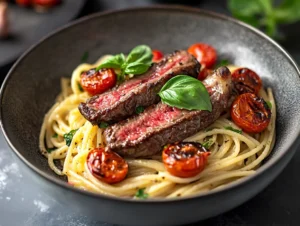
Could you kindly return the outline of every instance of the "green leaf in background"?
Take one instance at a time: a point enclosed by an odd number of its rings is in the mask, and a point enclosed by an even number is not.
[[[274,9],[274,15],[277,22],[281,24],[287,24],[297,22],[299,19],[300,21],[300,1],[298,0],[284,0],[279,6],[279,7]]]
[[[279,5],[274,3],[278,3],[278,1],[272,0],[228,0],[228,8],[231,12],[234,17],[247,23],[251,25],[259,28],[264,30],[268,35],[274,38],[279,37],[278,32],[278,24],[287,24],[296,22],[300,20],[300,0],[282,0]]]
[[[212,111],[212,106],[208,92],[202,82],[192,77],[185,75],[177,75],[169,80],[162,88],[158,94],[161,98],[162,102],[170,106],[176,107],[181,109],[194,110],[205,110]]]

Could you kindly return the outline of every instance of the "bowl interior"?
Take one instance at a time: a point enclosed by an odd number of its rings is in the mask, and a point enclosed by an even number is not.
[[[147,44],[153,48],[161,50],[166,53],[171,52],[176,49],[187,49],[189,45],[198,42],[205,42],[214,46],[218,51],[219,59],[228,59],[234,64],[248,67],[254,70],[263,78],[264,86],[273,88],[277,105],[276,144],[271,156],[267,161],[280,153],[287,151],[288,147],[298,136],[300,125],[300,103],[297,98],[300,94],[300,81],[298,72],[293,63],[281,49],[256,32],[234,21],[208,13],[179,8],[147,8],[149,9],[128,10],[112,13],[95,15],[58,32],[50,36],[29,51],[15,66],[11,71],[9,77],[2,88],[1,105],[1,113],[3,128],[8,138],[19,154],[40,170],[55,176],[48,166],[46,159],[39,154],[38,144],[41,125],[44,116],[51,106],[60,90],[60,77],[65,76],[70,77],[74,68],[81,63],[81,59],[84,52],[89,51],[88,62],[93,63],[102,55],[109,53],[115,54],[121,52],[125,53],[138,44]]]

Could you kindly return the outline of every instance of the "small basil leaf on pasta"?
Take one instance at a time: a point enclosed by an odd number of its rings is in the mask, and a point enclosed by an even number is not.
[[[152,52],[150,47],[146,45],[139,45],[132,49],[127,58],[125,63],[127,64],[134,63],[139,63],[150,66],[152,62],[152,56],[153,58]]]
[[[98,124],[98,127],[101,128],[106,128],[110,125],[108,123],[104,122],[100,122],[100,124]]]
[[[158,94],[161,98],[162,102],[170,106],[180,108],[178,109],[197,110],[203,110],[212,111],[212,106],[209,94],[202,82],[192,77],[185,75],[177,75],[168,81],[162,88]]]
[[[119,54],[116,54],[118,55],[112,56],[110,57],[105,60],[104,61],[103,63],[99,65],[96,69],[98,71],[103,68],[111,68],[118,69],[122,68],[123,63],[124,65],[125,57],[123,53]]]
[[[212,146],[213,142],[212,140],[209,140],[205,141],[205,142],[201,144],[205,149],[208,149]]]
[[[272,109],[272,103],[270,101],[266,101],[267,105],[268,105],[269,109]]]
[[[234,128],[230,126],[226,126],[228,127],[223,127],[227,130],[230,130],[237,133],[242,134],[242,130],[239,130]]]
[[[77,131],[78,129],[74,130],[72,130],[68,133],[65,133],[64,136],[63,136],[66,142],[66,145],[69,146],[70,146],[71,143],[74,135]]]
[[[56,138],[58,137],[58,134],[56,133],[51,137]]]
[[[139,114],[144,112],[144,107],[140,106],[139,105],[136,109],[136,113]]]
[[[84,91],[80,83],[78,81],[77,86],[78,84],[78,88],[82,93]]]
[[[49,153],[50,153],[56,149],[57,148],[48,148],[45,150]]]
[[[136,192],[135,197],[141,199],[147,199],[149,195],[148,194],[144,192],[145,188],[141,189],[140,189]]]

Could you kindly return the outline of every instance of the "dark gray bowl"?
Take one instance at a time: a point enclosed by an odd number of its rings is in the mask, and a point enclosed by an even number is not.
[[[289,56],[280,46],[260,32],[240,22],[227,17],[196,9],[172,6],[172,7],[139,8],[98,14],[87,17],[69,25],[45,38],[21,57],[11,70],[2,87],[1,94],[1,117],[2,129],[9,144],[14,151],[33,172],[32,175],[38,179],[39,186],[53,196],[56,200],[66,203],[67,207],[88,215],[96,219],[112,223],[126,224],[171,225],[193,222],[219,214],[239,205],[254,196],[264,188],[282,171],[293,155],[299,142],[298,137],[300,129],[300,102],[298,98],[300,94],[300,85],[299,72],[295,64]],[[265,86],[271,86],[274,90],[278,107],[277,130],[277,141],[271,156],[259,170],[254,175],[232,184],[220,190],[193,197],[168,200],[149,200],[144,201],[115,198],[94,194],[76,189],[69,186],[49,169],[46,160],[39,154],[38,145],[38,138],[43,116],[53,103],[56,96],[60,90],[60,76],[71,75],[72,70],[80,63],[81,57],[86,50],[90,52],[90,62],[94,62],[99,56],[108,53],[128,52],[134,46],[144,43],[168,53],[176,49],[185,49],[191,44],[200,41],[210,43],[218,49],[220,58],[230,58],[236,65],[243,65],[254,69],[263,79]]]

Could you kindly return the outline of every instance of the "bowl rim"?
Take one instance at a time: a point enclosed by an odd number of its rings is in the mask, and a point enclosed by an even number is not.
[[[231,183],[219,189],[214,190],[186,197],[177,197],[165,199],[161,198],[145,199],[147,200],[134,199],[123,197],[118,197],[101,194],[83,190],[69,185],[64,181],[49,174],[39,169],[28,161],[17,149],[11,141],[4,127],[3,110],[3,98],[7,83],[18,66],[26,57],[30,53],[40,46],[43,42],[59,33],[66,31],[70,27],[72,27],[87,21],[113,14],[125,13],[139,11],[156,11],[158,10],[170,12],[177,11],[190,14],[200,14],[200,15],[230,22],[247,29],[273,45],[273,47],[286,57],[286,59],[294,68],[298,74],[298,78],[300,79],[300,72],[293,58],[275,41],[259,30],[243,22],[228,16],[207,10],[195,8],[189,6],[175,5],[152,5],[154,6],[137,7],[115,10],[109,10],[88,15],[67,24],[57,29],[40,39],[40,41],[33,45],[26,51],[22,54],[9,71],[1,86],[0,95],[0,126],[6,141],[15,154],[33,171],[38,175],[47,181],[55,185],[67,190],[94,198],[104,199],[110,201],[133,203],[137,204],[146,203],[150,204],[161,203],[175,203],[204,198],[216,195],[223,192],[227,192],[232,189],[237,189],[257,178],[273,166],[290,151],[291,148],[297,143],[297,139],[300,135],[300,127],[297,132],[291,136],[291,141],[283,147],[285,150],[281,152],[257,169],[255,173]]]

